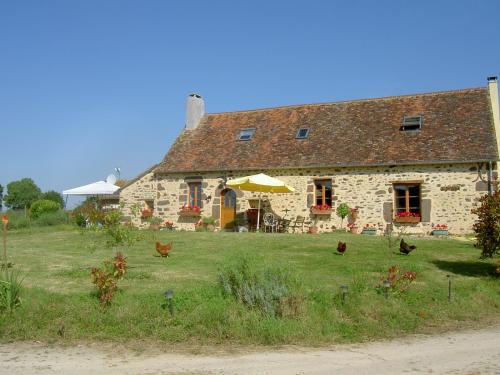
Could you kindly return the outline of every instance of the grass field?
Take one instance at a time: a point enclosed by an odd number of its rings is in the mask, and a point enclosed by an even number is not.
[[[105,246],[105,234],[81,233],[69,226],[18,231],[9,233],[9,260],[25,275],[21,306],[12,314],[3,313],[0,317],[0,341],[31,340],[71,342],[76,341],[138,341],[201,344],[287,344],[318,345],[343,342],[355,342],[399,336],[406,333],[425,332],[498,322],[500,307],[500,281],[495,275],[494,260],[479,261],[479,251],[468,241],[429,239],[408,239],[419,248],[409,256],[400,255],[393,249],[389,249],[385,238],[338,233],[315,235],[299,235],[236,233],[157,232],[144,231],[144,239],[130,247],[109,248]],[[244,254],[249,255],[257,267],[276,265],[289,269],[300,281],[304,295],[303,306],[299,315],[289,318],[264,317],[259,311],[249,309],[230,297],[224,297],[217,282],[217,270]],[[126,254],[130,268],[119,286],[119,291],[110,307],[103,310],[94,294],[90,278],[90,269],[111,258],[118,249]],[[417,280],[405,294],[386,298],[375,289],[392,265],[417,273]],[[170,258],[157,257],[154,246],[156,238],[163,242],[174,241],[174,248]],[[169,288],[174,290],[175,315],[172,319],[164,306],[164,291]],[[336,255],[337,240],[346,240],[348,248],[345,256]],[[349,287],[345,304],[340,303],[339,288],[343,283]],[[452,275],[452,301],[448,302],[448,281],[446,275]]]

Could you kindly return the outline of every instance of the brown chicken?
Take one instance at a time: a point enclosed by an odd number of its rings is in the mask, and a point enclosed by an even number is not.
[[[156,244],[156,251],[163,257],[168,257],[170,252],[172,249],[173,243],[172,241],[164,245],[157,241]]]
[[[410,252],[416,249],[416,246],[407,244],[403,239],[401,239],[400,246],[400,252],[404,254],[409,255]]]
[[[345,252],[347,248],[347,244],[344,242],[339,241],[338,243],[337,250],[337,251],[343,255],[344,255]]]

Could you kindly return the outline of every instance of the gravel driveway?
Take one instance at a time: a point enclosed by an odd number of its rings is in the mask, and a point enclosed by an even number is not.
[[[228,374],[347,374],[351,375],[368,374],[465,374],[469,375],[484,374],[500,374],[500,326],[486,329],[448,333],[434,336],[420,335],[391,341],[354,345],[342,345],[318,349],[290,347],[279,350],[253,351],[245,353],[239,349],[237,353],[201,355],[173,353],[141,354],[126,350],[114,350],[109,346],[104,350],[98,351],[95,345],[88,346],[56,347],[38,343],[16,343],[0,345],[0,374],[16,375],[21,374],[69,374],[73,375],[88,374]]]

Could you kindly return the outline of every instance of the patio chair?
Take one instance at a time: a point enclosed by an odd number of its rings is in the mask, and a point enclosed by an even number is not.
[[[268,232],[268,228],[271,232],[275,232],[277,230],[277,226],[278,222],[273,213],[265,213],[263,217],[264,232]]]
[[[287,219],[280,219],[278,225],[278,232],[283,233],[287,233],[291,224],[291,220]]]
[[[297,216],[293,224],[290,225],[290,229],[291,227],[294,234],[295,232],[295,230],[299,230],[299,228],[302,234],[304,231],[304,229],[305,217],[301,216]]]

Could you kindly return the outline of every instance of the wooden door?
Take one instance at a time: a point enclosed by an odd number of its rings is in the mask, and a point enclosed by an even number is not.
[[[230,189],[226,189],[221,192],[221,212],[220,219],[221,229],[228,229],[233,228],[236,215],[236,193]]]

